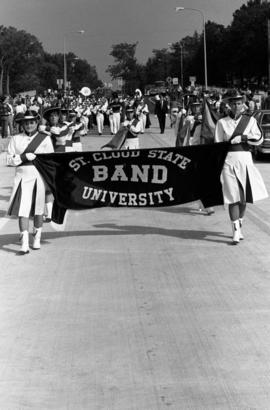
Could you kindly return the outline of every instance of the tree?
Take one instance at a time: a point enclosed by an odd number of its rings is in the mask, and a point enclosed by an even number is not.
[[[0,26],[0,95],[4,93],[16,93],[35,89],[39,91],[50,88],[57,88],[57,78],[63,78],[63,63],[64,57],[62,53],[52,54],[44,52],[42,45],[36,37],[23,30],[18,30],[13,27],[8,27]],[[86,85],[92,88],[96,88],[102,84],[97,75],[96,67],[91,65],[85,60],[80,59],[73,53],[66,54],[68,73],[68,77],[72,84],[77,90]]]
[[[102,83],[98,78],[97,72],[95,66],[91,66],[88,62],[77,57],[74,53],[70,52],[71,53],[66,54],[67,72],[67,78],[71,83],[72,89],[76,91],[80,90],[82,87],[86,86],[92,89],[94,89],[102,85]],[[44,53],[44,60],[40,70],[40,74],[41,84],[44,89],[53,88],[57,88],[57,79],[63,79],[63,67],[64,55],[60,53],[54,54]]]
[[[232,77],[239,78],[242,83],[246,80],[249,81],[253,78],[256,79],[257,84],[259,84],[263,76],[267,76],[267,21],[270,16],[270,4],[266,1],[254,0],[250,0],[233,14],[233,20],[228,29],[227,49],[227,60],[229,63],[226,67]]]
[[[170,74],[170,54],[166,48],[162,48],[164,49],[156,49],[152,50],[153,56],[148,59],[146,63],[146,79],[148,84],[152,84],[156,81],[166,81],[166,79]]]
[[[0,94],[3,94],[3,91],[10,93],[10,84],[13,91],[13,80],[16,80],[18,85],[20,76],[23,76],[30,67],[30,61],[31,63],[31,69],[33,73],[37,68],[36,60],[43,54],[43,49],[41,44],[36,37],[22,30],[18,30],[12,27],[6,28],[2,26],[0,28],[1,37],[0,42],[0,68],[1,72],[0,81]],[[5,84],[5,90],[2,89]]]
[[[116,79],[120,77],[124,80],[125,86],[125,90],[127,93],[131,93],[139,86],[140,82],[138,78],[138,73],[140,70],[137,61],[135,57],[136,49],[138,42],[130,44],[128,43],[123,43],[117,44],[112,46],[112,50],[110,54],[115,60],[115,65],[109,65],[106,71],[110,74],[113,79]]]

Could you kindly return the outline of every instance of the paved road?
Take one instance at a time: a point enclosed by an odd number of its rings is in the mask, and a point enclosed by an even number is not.
[[[109,208],[69,213],[66,230],[58,233],[46,224],[41,250],[22,257],[16,256],[19,246],[16,220],[3,218],[11,190],[13,170],[4,166],[4,153],[0,157],[0,300],[0,410],[160,410],[164,409],[183,410],[232,410],[270,409],[269,379],[270,375],[270,254],[269,249],[270,219],[269,200],[248,207],[244,230],[245,240],[238,246],[230,246],[230,228],[227,211],[218,206],[214,215],[208,216],[198,212],[198,203],[160,209],[125,209]],[[168,128],[166,134],[160,135],[154,119],[153,126],[141,139],[141,147],[174,146],[173,131]],[[92,133],[83,139],[84,148],[95,150],[109,140],[109,135],[98,137]],[[270,162],[257,163],[270,192]]]

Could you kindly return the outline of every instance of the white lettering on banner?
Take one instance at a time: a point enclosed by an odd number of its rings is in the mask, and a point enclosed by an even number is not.
[[[170,201],[173,201],[174,199],[172,195],[173,188],[167,188],[169,189],[164,189],[164,191],[167,195],[168,193],[168,195],[170,199]]]
[[[140,151],[132,150],[124,150],[122,151],[102,152],[97,152],[93,153],[93,157],[94,161],[99,162],[97,161],[108,160],[118,158],[127,158],[131,157],[132,158],[139,157],[140,153]]]
[[[99,181],[103,181],[107,179],[108,177],[108,168],[106,166],[102,165],[98,166],[93,166],[94,173],[93,182]]]
[[[147,194],[145,193],[140,193],[138,197],[139,197],[139,206],[146,206],[147,204]]]
[[[125,173],[123,169],[124,165],[116,165],[115,168],[115,170],[111,178],[111,181],[128,181],[128,178]]]
[[[128,195],[129,199],[128,206],[135,206],[137,205],[136,198],[137,200],[137,195],[134,193],[129,193]]]
[[[94,175],[93,176],[93,182],[100,182],[109,179],[112,181],[120,181],[125,182],[129,181],[134,182],[138,182],[140,181],[146,183],[150,182],[153,183],[162,184],[167,181],[167,176],[168,172],[166,167],[162,165],[142,165],[141,168],[137,165],[131,165],[131,174],[130,178],[127,174],[130,168],[123,164],[113,166],[114,170],[111,176],[109,174],[109,170],[107,166],[103,165],[93,165],[92,167]],[[126,169],[124,171],[124,165]],[[152,170],[152,173],[148,172]]]
[[[118,194],[117,192],[113,192],[109,191],[110,201],[110,203],[114,204],[112,203],[114,203],[116,199]]]
[[[151,165],[142,165],[142,168],[143,170],[140,169],[138,165],[131,165],[132,170],[132,174],[131,181],[133,182],[137,182],[139,181],[138,176],[140,176],[140,180],[143,182],[148,182],[148,174],[150,166]]]
[[[123,206],[127,205],[126,198],[128,194],[126,193],[119,193],[119,205],[123,205]]]
[[[165,166],[161,166],[157,165],[158,166],[153,166],[153,178],[151,182],[153,183],[157,183],[161,184],[165,182],[166,182],[167,178],[167,169]]]
[[[111,204],[116,204],[120,206],[143,206],[161,204],[167,200],[174,201],[173,192],[173,188],[171,187],[167,189],[162,190],[153,192],[141,193],[134,193],[116,192],[93,188],[93,187],[84,186],[83,188],[82,199],[84,200],[99,201],[104,203],[108,202]]]
[[[74,169],[75,173],[76,172],[81,168],[81,166],[87,165],[87,162],[85,162],[83,157],[78,157],[74,159],[69,162],[69,166]]]
[[[155,159],[155,158],[166,161],[172,163],[176,165],[184,171],[192,160],[178,153],[167,151],[169,150],[156,149],[158,150],[150,150],[148,153],[148,158]],[[93,153],[93,161],[97,162],[105,160],[109,160],[123,158],[132,158],[139,157],[140,151],[127,150],[125,151],[99,152]],[[137,181],[139,177],[143,182],[148,182],[148,180],[146,181],[146,175],[150,169],[151,166],[153,167],[156,165],[140,165],[142,168],[140,171],[139,165],[131,164],[130,166],[133,168],[132,175],[132,181]],[[69,166],[76,172],[83,166],[90,164],[91,160],[85,161],[84,157],[78,157],[69,161]],[[120,180],[125,180],[124,171],[119,168],[114,176]],[[106,167],[104,164],[100,167]],[[101,174],[98,178],[102,178]],[[119,165],[120,168],[123,165]],[[102,179],[96,179],[99,180],[104,180]],[[119,177],[122,175],[122,178]],[[100,168],[96,168],[97,170]]]
[[[152,159],[156,158],[164,160],[175,164],[182,169],[186,169],[188,164],[192,161],[188,158],[180,154],[172,152],[169,152],[165,150],[150,150],[148,154],[148,158],[152,158]]]

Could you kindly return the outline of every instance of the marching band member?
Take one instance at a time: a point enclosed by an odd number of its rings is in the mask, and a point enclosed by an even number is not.
[[[176,146],[180,146],[183,145],[184,140],[177,137],[179,137],[180,136],[181,128],[184,124],[184,120],[187,113],[187,111],[181,106],[174,108],[175,111],[172,110],[172,127],[173,127],[177,143],[176,142]]]
[[[189,122],[189,126],[190,130],[189,138],[186,140],[185,145],[197,145],[201,144],[201,140],[202,118],[202,104],[200,101],[196,101],[192,103],[191,102],[190,109],[191,111],[186,118],[186,121]]]
[[[121,103],[119,100],[118,95],[115,91],[112,95],[112,99],[109,105],[109,117],[111,134],[114,135],[117,133],[120,127],[120,118],[121,108]]]
[[[76,130],[80,131],[84,128],[84,124],[79,121],[79,124],[75,124],[76,119],[78,114],[74,111],[70,111],[62,107],[61,112],[61,123],[68,126],[68,130],[65,141],[65,152],[82,151],[81,144],[80,139],[80,135],[77,137],[79,137],[79,141],[78,142],[80,145],[77,150],[76,148],[75,150],[74,144],[74,140],[73,136],[74,136]]]
[[[104,128],[104,116],[107,111],[108,107],[108,102],[105,97],[101,97],[103,98],[99,98],[98,101],[93,110],[93,112],[96,116],[96,121],[99,135],[102,135]]]
[[[134,105],[136,108],[136,114],[138,118],[141,122],[141,133],[144,133],[145,131],[146,126],[147,122],[147,115],[149,115],[149,111],[147,103],[143,99],[141,91],[138,89],[136,89],[135,92],[135,98]]]
[[[77,117],[77,113],[74,111],[70,111],[69,114],[69,121],[71,121],[71,126],[69,127],[70,131],[71,138],[68,143],[69,148],[66,148],[66,152],[74,151],[77,152],[81,152],[82,150],[82,145],[80,135],[81,137],[81,132],[85,125],[81,122],[79,117]]]
[[[131,106],[127,106],[126,109],[126,119],[122,124],[122,126],[126,128],[128,130],[127,132],[125,141],[123,145],[123,149],[139,149],[139,139],[138,137],[141,132],[141,124],[140,120],[136,117],[134,108]]]
[[[82,122],[84,126],[82,130],[81,131],[81,136],[86,136],[88,132],[89,117],[91,114],[91,110],[89,106],[86,101],[85,101],[82,106],[81,115],[81,122]]]
[[[183,142],[183,146],[189,146],[200,145],[202,142],[201,138],[202,120],[202,103],[199,101],[195,101],[190,104],[190,112],[187,116],[182,123],[185,130],[186,127],[185,138]],[[204,211],[208,216],[212,215],[215,211],[213,207],[204,208],[204,207],[201,201],[198,201],[199,205],[198,211],[200,212]],[[181,115],[183,115],[183,111]]]
[[[64,153],[66,150],[66,143],[69,131],[70,123],[63,123],[61,120],[61,116],[62,108],[58,106],[53,106],[46,109],[43,114],[43,119],[48,123],[39,126],[39,130],[48,134],[51,138],[54,147],[54,151],[60,153]],[[51,217],[54,199],[52,194],[48,188],[46,191],[45,210],[45,214],[44,218],[45,222],[51,222]]]
[[[51,137],[54,147],[55,152],[65,152],[65,147],[69,124],[64,124],[61,120],[61,116],[62,108],[53,106],[45,110],[43,114],[43,118],[47,121],[47,125],[40,125],[40,131],[47,132],[51,135]]]
[[[221,175],[221,180],[223,192],[224,202],[229,208],[229,215],[233,231],[232,242],[236,246],[243,237],[241,229],[246,208],[246,202],[252,203],[258,200],[263,199],[268,197],[267,191],[261,175],[258,169],[254,165],[249,147],[251,145],[260,145],[263,140],[262,133],[255,118],[245,113],[243,96],[237,93],[229,98],[231,110],[230,114],[218,120],[216,124],[215,133],[215,142],[229,141],[232,144],[226,157]]]
[[[13,189],[9,203],[8,211],[8,215],[16,215],[19,219],[19,227],[21,235],[21,248],[20,253],[25,254],[29,253],[29,220],[32,216],[34,223],[33,232],[33,249],[40,249],[41,234],[43,222],[43,217],[45,202],[45,184],[41,176],[32,162],[36,156],[35,154],[46,153],[50,153],[54,151],[52,142],[49,135],[38,131],[38,125],[39,117],[38,112],[27,110],[24,115],[19,120],[23,129],[22,133],[12,136],[8,147],[7,160],[7,165],[16,167],[16,170]]]

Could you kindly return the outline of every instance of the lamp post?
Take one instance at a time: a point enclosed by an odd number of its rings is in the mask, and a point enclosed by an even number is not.
[[[183,91],[184,89],[184,80],[183,65],[183,45],[182,43],[178,43],[180,44],[180,56],[181,72],[181,85]]]
[[[202,17],[203,23],[203,33],[204,51],[204,75],[205,89],[209,88],[208,87],[207,74],[207,61],[206,42],[206,37],[205,22],[205,18],[204,13],[200,10],[199,9],[183,7],[180,6],[175,9],[178,13],[178,11],[190,10],[194,11],[199,12]]]
[[[68,34],[84,34],[85,31],[83,30],[78,30],[78,31],[67,33],[64,35],[63,44],[63,50],[64,74],[63,82],[64,92],[64,96],[66,96],[67,82],[67,69],[66,52],[66,38]]]

